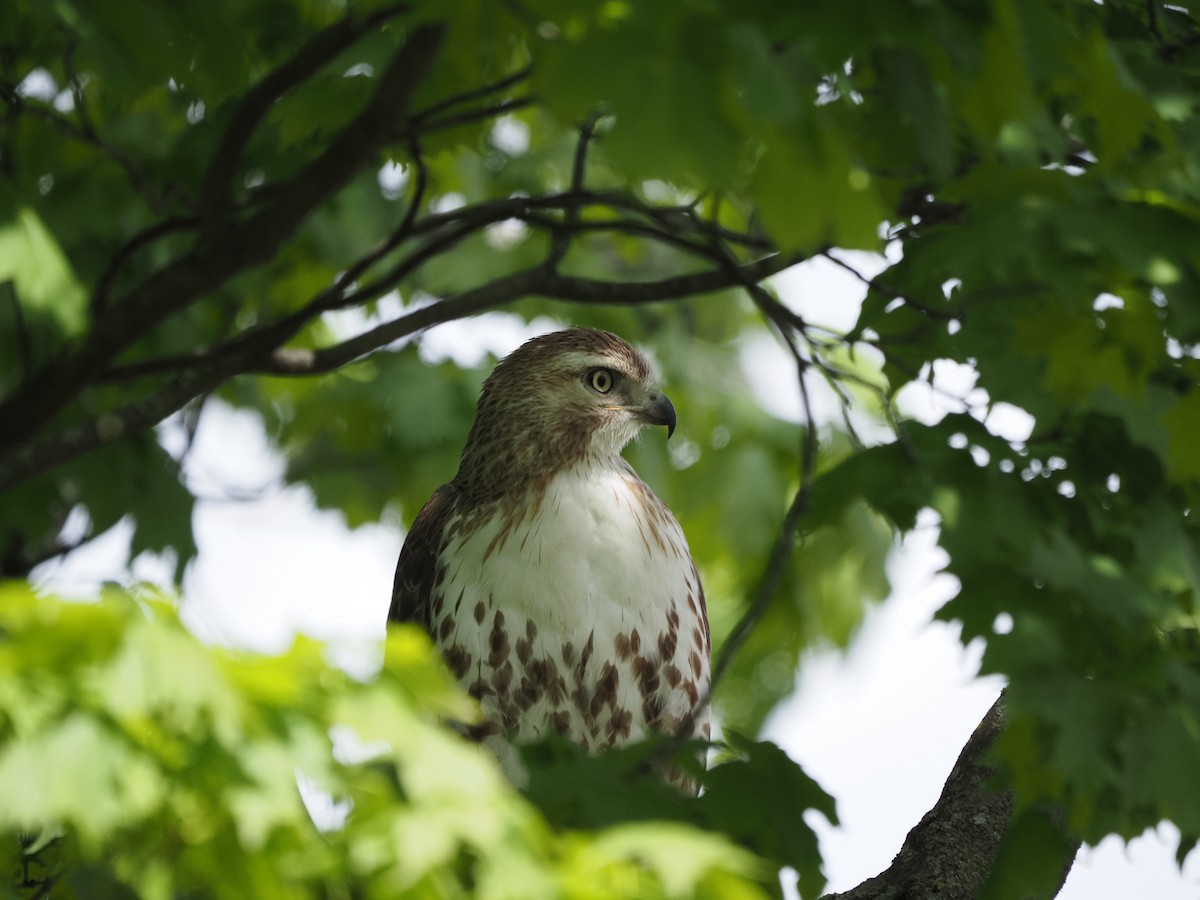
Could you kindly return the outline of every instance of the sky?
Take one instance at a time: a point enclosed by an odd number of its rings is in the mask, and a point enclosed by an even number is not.
[[[977,677],[982,646],[961,646],[956,625],[933,621],[933,614],[956,590],[955,580],[939,571],[946,557],[937,547],[937,520],[928,515],[895,549],[888,564],[893,594],[869,612],[847,650],[810,651],[801,662],[794,695],[774,713],[765,731],[837,798],[841,825],[833,827],[816,813],[811,820],[819,835],[831,892],[844,891],[885,869],[910,830],[934,803],[962,746],[1001,690],[999,679]],[[255,415],[211,402],[205,409],[186,468],[189,485],[200,499],[193,517],[199,552],[185,575],[183,617],[204,640],[268,651],[283,650],[297,631],[327,639],[345,667],[368,672],[377,664],[396,558],[404,537],[398,521],[349,529],[337,512],[317,510],[307,490],[282,486],[283,465]],[[1127,845],[1114,838],[1082,851],[1060,896],[1063,900],[1200,899],[1200,853],[1192,853],[1181,873],[1173,860],[1180,834],[1168,823]],[[126,574],[120,566],[133,529],[125,522],[64,559],[41,566],[34,576],[42,587],[77,597],[90,594],[105,580],[171,582],[171,561],[143,554]],[[951,409],[976,408],[995,432],[1018,442],[1029,434],[1033,421],[1019,409],[988,403],[969,368],[945,362],[934,365],[932,386],[905,388],[898,400],[905,414],[929,422]],[[818,258],[780,274],[773,282],[784,300],[811,322],[844,331],[855,321],[865,288],[852,274]],[[506,354],[526,338],[554,326],[545,320],[527,325],[501,312],[433,328],[421,341],[424,357],[473,364],[486,352]],[[743,346],[745,372],[769,411],[799,422],[800,404],[790,360],[766,335]],[[832,418],[836,407],[823,386],[813,383],[818,417]],[[844,255],[869,276],[887,264],[880,256]],[[168,447],[180,437],[168,424],[159,431]],[[351,329],[363,324],[342,318],[337,327]],[[859,422],[869,436],[873,423]]]

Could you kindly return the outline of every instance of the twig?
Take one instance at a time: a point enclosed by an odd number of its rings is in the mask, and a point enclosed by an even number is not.
[[[74,140],[92,147],[117,164],[126,174],[135,191],[143,198],[155,213],[165,213],[170,206],[170,201],[146,176],[139,165],[121,149],[105,141],[88,127],[76,123],[47,104],[24,97],[7,87],[4,91],[5,99],[12,109],[12,118],[26,111]]]
[[[425,120],[417,124],[410,119],[404,128],[397,132],[396,140],[405,141],[415,137],[466,125],[493,118],[528,107],[535,101],[532,96],[524,96],[503,101],[493,106],[475,109],[442,118]]]
[[[177,216],[163,219],[137,233],[127,240],[113,255],[98,280],[90,301],[90,307],[93,315],[102,313],[107,309],[109,296],[118,275],[135,253],[166,236],[196,227],[197,221],[194,217]]]
[[[1148,16],[1148,27],[1156,42],[1161,45],[1164,41],[1163,35],[1161,31],[1158,19],[1157,0],[1146,0],[1145,4]]]
[[[745,642],[753,628],[767,612],[773,600],[793,550],[800,523],[807,511],[811,496],[818,447],[817,430],[805,374],[811,364],[800,352],[789,330],[787,317],[777,317],[773,310],[781,307],[758,283],[747,287],[758,306],[778,330],[795,363],[805,422],[801,450],[799,485],[781,525],[766,566],[749,605],[726,639],[712,669],[710,692],[714,691],[737,652]]]
[[[594,136],[598,117],[592,114],[580,127],[573,162],[570,186],[572,193],[583,193],[585,183],[587,155],[590,143]],[[561,227],[552,234],[550,251],[544,263],[551,270],[556,270],[566,255],[570,246],[572,233],[576,230],[580,217],[580,206],[565,210]]]
[[[425,177],[418,154],[418,191],[410,205],[406,220],[393,236],[342,274],[335,283],[285,318],[249,329],[233,339],[203,351],[151,359],[109,368],[100,377],[102,381],[126,381],[150,375],[179,372],[207,364],[224,355],[239,354],[250,342],[260,347],[265,338],[278,348],[306,323],[320,313],[361,305],[389,292],[430,259],[445,253],[486,225],[513,218],[553,231],[566,228],[563,223],[530,210],[571,210],[593,202],[611,207],[645,210],[642,204],[628,203],[616,195],[574,191],[542,198],[506,198],[411,221],[419,206]],[[677,245],[688,252],[709,258],[703,245],[673,229],[628,219],[617,219],[606,222],[577,223],[576,230],[618,230]],[[368,267],[400,242],[399,238],[430,232],[435,235],[374,280],[349,294],[344,292]],[[313,369],[324,351],[300,351],[280,350],[266,370],[282,374],[299,374],[330,370],[326,368]],[[568,290],[595,294],[598,289],[581,279],[574,280]],[[323,367],[342,356],[331,352]],[[377,349],[389,340],[368,348]]]
[[[512,88],[528,78],[532,71],[529,65],[496,82],[452,96],[410,116],[410,121],[418,125],[439,116],[443,113],[455,108]]]

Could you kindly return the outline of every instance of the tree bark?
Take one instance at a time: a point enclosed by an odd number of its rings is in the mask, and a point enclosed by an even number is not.
[[[1015,799],[1011,790],[996,791],[991,784],[995,771],[986,758],[1005,726],[1005,696],[1003,692],[977,727],[955,763],[937,803],[908,834],[904,844],[888,869],[845,893],[826,896],[823,900],[970,900],[978,897],[994,866],[1002,843],[1012,823]],[[1074,861],[1079,842],[1071,840],[1056,889],[1036,900],[1048,900],[1058,894]]]

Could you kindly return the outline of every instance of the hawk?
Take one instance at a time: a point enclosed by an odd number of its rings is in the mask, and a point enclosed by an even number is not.
[[[618,335],[592,329],[572,328],[531,339],[501,361],[485,381],[456,476],[433,494],[416,518],[399,555],[389,621],[417,623],[428,629],[460,683],[481,705],[484,720],[471,733],[495,751],[511,776],[521,777],[510,745],[556,733],[591,752],[656,733],[709,736],[710,637],[704,594],[684,534],[674,516],[620,455],[645,424],[666,426],[669,438],[676,427],[676,410],[657,384],[646,358]]]

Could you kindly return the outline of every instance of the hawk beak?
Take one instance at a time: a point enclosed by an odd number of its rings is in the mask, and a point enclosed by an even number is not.
[[[640,417],[648,423],[656,425],[665,425],[668,430],[668,439],[672,436],[676,426],[677,418],[675,409],[672,403],[665,394],[659,393],[654,401],[640,410]]]

